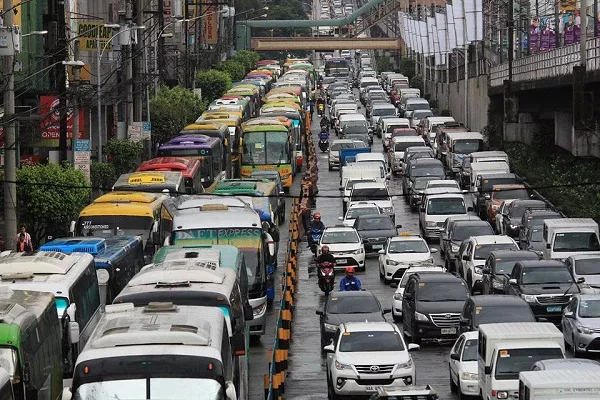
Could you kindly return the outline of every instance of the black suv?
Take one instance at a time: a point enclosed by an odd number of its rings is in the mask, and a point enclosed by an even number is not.
[[[544,200],[524,199],[516,199],[509,204],[505,209],[502,221],[503,226],[502,228],[504,234],[514,238],[518,237],[523,215],[527,209],[544,209],[548,208],[548,204]]]
[[[354,227],[362,240],[363,240],[365,248],[365,252],[376,252],[383,249],[389,238],[394,237],[398,235],[397,229],[401,228],[401,225],[395,225],[391,218],[386,214],[369,214],[367,215],[359,215],[354,222],[353,228]]]
[[[440,246],[445,256],[445,266],[448,271],[456,273],[455,262],[461,243],[473,236],[493,235],[494,231],[489,222],[476,219],[478,220],[458,220],[454,221],[447,234],[442,233]]]
[[[563,309],[569,302],[572,294],[579,293],[579,289],[568,267],[562,262],[554,260],[518,261],[514,267],[507,286],[506,293],[522,297],[530,306],[537,319],[542,318],[551,322],[560,323]]]
[[[482,282],[482,294],[506,294],[505,291],[509,277],[516,263],[520,261],[531,260],[539,260],[537,253],[531,251],[498,250],[490,252],[482,271],[483,275]]]
[[[522,217],[520,225],[518,239],[518,243],[521,249],[526,249],[525,245],[526,239],[528,235],[529,230],[535,227],[541,227],[546,219],[557,219],[564,218],[564,215],[557,211],[546,209],[530,209],[526,210]]]
[[[527,302],[520,298],[515,296],[505,295],[480,295],[470,297],[465,303],[460,319],[460,328],[462,332],[477,330],[479,325],[493,323],[526,322],[537,322]]]
[[[409,277],[403,296],[402,310],[403,320],[403,332],[412,339],[413,343],[419,343],[422,338],[457,338],[460,316],[465,302],[469,297],[469,291],[466,283],[460,278],[454,275],[446,273],[415,273]]]

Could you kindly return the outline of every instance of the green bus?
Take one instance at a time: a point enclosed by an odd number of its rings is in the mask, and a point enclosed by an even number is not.
[[[13,290],[5,286],[0,288],[0,358],[11,379],[15,399],[57,399],[61,397],[62,391],[62,334],[61,321],[58,317],[54,296],[50,293],[44,292]]]

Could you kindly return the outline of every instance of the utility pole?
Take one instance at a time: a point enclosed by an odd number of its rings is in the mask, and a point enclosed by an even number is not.
[[[587,0],[580,0],[581,6],[580,14],[581,18],[580,31],[580,65],[585,68],[587,64],[587,53],[586,49],[587,41],[587,25],[588,27],[587,18],[588,20],[587,11]],[[598,18],[594,14],[594,19]]]
[[[79,97],[80,71],[80,67],[76,66],[72,66],[73,76],[73,80],[71,84],[72,94],[73,115],[72,136],[72,141],[73,163],[75,163],[75,148],[73,144],[75,139],[78,139],[79,129],[80,131],[79,122]],[[73,52],[74,60],[79,60],[79,40],[74,40],[73,44],[74,48]],[[91,139],[91,132],[90,137]]]
[[[16,135],[14,122],[15,116],[14,75],[14,61],[15,59],[14,54],[5,57],[4,74],[7,80],[4,95],[4,118],[6,122],[4,125],[4,172],[5,176],[4,189],[4,211],[5,229],[4,236],[6,248],[11,250],[15,248],[17,231],[16,203],[17,199],[16,186]],[[3,9],[7,11],[3,17],[4,26],[12,28],[13,24],[13,0],[3,0]]]
[[[67,90],[67,83],[66,68],[62,61],[67,61],[68,53],[66,33],[65,6],[64,0],[56,0],[55,15],[55,20],[57,24],[57,49],[55,59],[55,71],[56,87],[58,88],[59,106],[60,119],[59,140],[59,160],[61,163],[67,160],[67,141],[68,129],[67,125],[68,113]]]
[[[143,100],[147,85],[147,76],[145,73],[144,65],[146,61],[145,56],[145,44],[144,35],[142,31],[142,35],[138,35],[138,41],[136,44],[136,53],[144,52],[144,60],[139,60],[136,64],[136,79],[137,77],[136,98],[135,121],[143,121]],[[140,26],[144,25],[143,0],[137,0],[136,5],[136,25]]]
[[[514,49],[514,0],[509,0],[508,5],[507,26],[508,24],[508,78],[509,82],[512,82],[513,69]]]
[[[127,93],[126,100],[126,122],[127,130],[130,125],[132,125],[134,115],[133,98],[133,72],[132,45],[130,41],[127,41],[128,45],[124,46],[125,50],[123,59],[126,64],[126,89]],[[132,14],[132,0],[126,0],[125,29],[131,28],[133,19]],[[125,31],[121,29],[122,33],[118,36],[122,34],[132,35],[131,31]]]
[[[162,75],[165,71],[164,64],[164,47],[165,45],[164,38],[162,35],[164,28],[164,7],[163,0],[158,0],[158,29],[159,35],[156,42],[155,49],[155,56],[156,62],[155,64],[157,67],[154,72],[155,76],[154,85],[154,91],[156,96],[159,84],[159,80]]]

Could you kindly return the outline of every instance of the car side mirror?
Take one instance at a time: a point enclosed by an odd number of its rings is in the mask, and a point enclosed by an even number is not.
[[[76,308],[77,308],[75,303],[72,303],[67,307],[66,312],[69,317],[70,321],[76,321],[75,315],[76,313]]]
[[[323,316],[324,316],[324,311],[323,309],[319,309],[317,310],[316,311],[316,315]]]
[[[71,221],[70,223],[69,232],[74,236],[75,233],[76,221]]]
[[[389,284],[390,288],[398,288],[398,282],[393,282]]]
[[[339,218],[338,216],[338,220],[343,221],[344,218],[340,216]]]
[[[419,210],[421,212],[425,212],[425,207],[420,207]]]
[[[585,283],[585,278],[583,277],[579,277],[576,282],[577,284],[581,284]]]
[[[402,227],[402,225],[398,224],[400,225],[396,225],[396,229],[401,229]]]
[[[433,254],[438,252],[438,249],[436,248],[432,248],[431,247],[430,252]]]
[[[339,189],[340,191],[344,190],[344,187],[340,186]]]
[[[67,388],[63,388],[61,399],[64,400],[71,400],[72,398],[72,393],[70,388],[66,387]]]
[[[490,375],[492,373],[492,369],[491,366],[485,366],[484,371],[484,372],[486,375]]]
[[[566,318],[572,318],[574,317],[574,313],[571,311],[565,311],[563,315]]]
[[[384,308],[383,310],[383,314],[388,314],[392,312],[391,308]]]
[[[482,271],[483,274],[491,274],[491,269],[489,268],[483,268]]]
[[[74,321],[70,321],[68,325],[69,333],[69,339],[72,344],[74,344],[79,343],[80,329],[80,328],[78,323]]]
[[[547,249],[551,249],[551,244],[549,243],[547,243],[546,246]]]
[[[327,353],[333,353],[335,351],[334,346],[333,344],[329,344],[329,345],[323,347],[323,350]]]
[[[227,400],[235,400],[237,399],[237,395],[234,383],[231,381],[227,381],[226,386],[225,395]]]
[[[385,250],[381,249],[383,250],[379,250],[378,253],[379,254],[384,255],[385,254]]]
[[[467,261],[471,260],[470,259],[469,255],[463,255],[462,258],[462,260]]]
[[[509,279],[508,283],[511,285],[516,286],[517,284],[517,280],[513,278]]]
[[[450,357],[452,360],[460,361],[460,355],[457,353],[452,353],[451,352]]]
[[[413,343],[409,343],[408,346],[408,351],[413,351],[421,349],[419,348],[421,347],[417,344]]]

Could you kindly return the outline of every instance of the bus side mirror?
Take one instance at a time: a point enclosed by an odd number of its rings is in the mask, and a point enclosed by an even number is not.
[[[70,342],[73,344],[75,344],[79,342],[80,330],[79,324],[78,323],[74,321],[70,321],[68,326]]]
[[[231,381],[227,381],[226,386],[225,394],[227,400],[236,400],[237,398],[236,390],[233,382]]]
[[[248,303],[246,303],[243,310],[244,312],[244,318],[246,321],[250,321],[253,320],[254,317],[253,310],[252,306]]]
[[[75,231],[76,221],[71,221],[70,224],[69,231],[74,237]]]
[[[266,240],[268,251],[268,253],[271,258],[276,257],[276,254],[275,243],[271,235],[267,233],[266,234]]]
[[[246,353],[246,345],[245,334],[242,330],[242,332],[238,332],[234,333],[233,338],[233,349],[235,353],[236,356],[243,355],[247,354]]]
[[[66,311],[66,312],[72,322],[76,321],[75,315],[76,311],[76,305],[75,303],[71,303],[68,307]]]
[[[61,399],[64,400],[71,400],[72,398],[72,393],[70,388],[66,387],[67,388],[63,388],[62,395]]]

